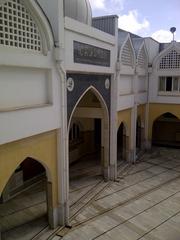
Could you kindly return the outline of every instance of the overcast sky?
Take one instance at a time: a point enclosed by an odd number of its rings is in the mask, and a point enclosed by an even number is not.
[[[169,30],[172,26],[177,28],[175,39],[176,41],[180,41],[180,0],[90,0],[91,5],[93,13],[93,16],[98,16],[105,15],[114,14],[119,16],[119,28],[138,34],[143,37],[150,36],[157,40],[161,42],[167,42],[172,41],[172,35]]]

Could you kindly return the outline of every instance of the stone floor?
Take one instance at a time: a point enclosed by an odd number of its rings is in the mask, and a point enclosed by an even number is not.
[[[42,240],[50,239],[57,240],[95,240],[93,239],[102,240],[139,240],[180,240],[180,149],[155,148],[150,152],[146,153],[137,164],[129,166],[121,162],[119,166],[119,175],[116,182],[104,182],[101,176],[101,171],[100,167],[97,163],[95,158],[87,160],[85,164],[76,164],[71,168],[70,191],[70,223],[73,228],[58,228],[53,231],[48,231],[37,239]],[[28,240],[33,238],[26,233],[27,229],[25,225],[21,230],[24,235],[22,238],[14,237],[8,239]],[[31,227],[31,234],[34,230]],[[8,240],[5,238],[2,240]]]
[[[28,240],[40,232],[42,229],[47,227],[48,225],[46,213],[47,213],[46,194],[45,190],[46,186],[45,187],[46,182],[44,178],[43,179],[22,192],[22,193],[18,195],[4,204],[0,204],[0,228],[2,232],[2,240],[9,240],[13,239],[22,240]]]
[[[69,240],[92,240],[96,239],[99,240],[139,240],[179,240],[180,238],[180,150],[176,149],[156,148],[150,152],[145,154],[142,158],[140,162],[126,169],[119,177],[119,181],[107,183],[100,182],[91,190],[92,198],[72,215],[70,222],[73,229],[61,229],[53,238],[49,237],[49,239],[60,240],[58,239]],[[95,190],[99,187],[99,191]]]

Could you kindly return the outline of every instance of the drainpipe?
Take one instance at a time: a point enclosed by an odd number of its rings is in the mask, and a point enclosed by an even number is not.
[[[57,137],[57,167],[58,189],[58,222],[60,226],[69,225],[69,177],[68,154],[68,142],[67,119],[67,103],[66,80],[66,71],[64,66],[65,52],[65,38],[64,15],[64,1],[56,1],[57,6],[58,10],[58,35],[55,44],[54,53],[56,69],[60,79],[60,87],[59,91],[60,99],[59,97],[60,105],[60,109],[59,113],[61,118],[61,126],[58,132]]]
[[[116,42],[114,48],[114,53],[113,62],[112,60],[114,67],[113,68],[114,73],[112,77],[111,84],[111,100],[110,119],[110,145],[109,143],[110,149],[110,180],[112,180],[113,181],[117,179],[117,104],[118,96],[117,92],[118,90],[117,88],[118,84],[117,80],[120,73],[119,51],[118,46],[118,17],[116,17],[115,20],[115,40]]]
[[[138,77],[137,66],[138,66],[136,62],[135,71],[135,76],[133,80],[133,84],[134,100],[134,105],[132,110],[131,123],[131,132],[132,130],[131,135],[131,162],[135,163],[136,161],[136,130],[137,114],[137,108],[138,104],[137,99],[137,87]]]
[[[119,97],[118,94],[118,80],[120,76],[120,63],[118,60],[116,63],[115,74],[114,74],[111,86],[111,109],[110,120],[111,124],[110,129],[111,127],[110,136],[110,154],[111,158],[110,167],[110,180],[114,181],[115,180],[117,179],[117,101]]]
[[[68,156],[68,143],[67,122],[67,102],[66,81],[66,72],[64,68],[62,60],[59,56],[63,55],[64,50],[60,48],[56,47],[55,49],[56,67],[61,80],[61,110],[60,114],[61,118],[61,128],[58,133],[58,157],[59,155],[58,162],[58,181],[59,187],[58,191],[59,205],[59,224],[62,225],[69,225],[69,177]]]
[[[149,109],[150,93],[150,73],[152,73],[152,67],[148,67],[147,85],[147,99],[146,114],[145,130],[145,134],[146,140],[145,147],[147,150],[151,148],[151,144],[149,140]]]

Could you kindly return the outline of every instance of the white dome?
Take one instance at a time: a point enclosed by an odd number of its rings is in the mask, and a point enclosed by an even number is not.
[[[91,25],[92,17],[92,12],[91,7],[89,1],[90,0],[64,0],[65,17],[66,16],[72,18],[76,20],[85,24]]]

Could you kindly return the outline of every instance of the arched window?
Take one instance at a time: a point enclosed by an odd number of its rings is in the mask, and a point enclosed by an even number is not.
[[[133,62],[133,57],[132,48],[129,40],[128,40],[123,48],[122,53],[122,55],[121,60],[123,65],[132,66],[133,66],[134,60]]]
[[[36,51],[41,51],[42,49],[41,39],[40,35],[39,30],[29,11],[26,8],[22,0],[9,0],[0,6],[0,45],[11,47],[21,48]]]
[[[138,58],[138,66],[141,68],[146,68],[147,64],[147,58],[144,47],[142,47],[139,53]]]
[[[180,68],[180,53],[176,53],[178,52],[176,50],[172,50],[172,51],[167,54],[167,55],[162,58],[161,58],[159,66],[160,69],[175,69]]]

